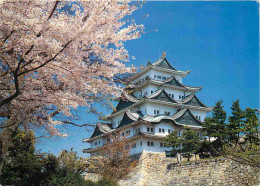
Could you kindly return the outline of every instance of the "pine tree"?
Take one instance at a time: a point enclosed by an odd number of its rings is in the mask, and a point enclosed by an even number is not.
[[[243,124],[243,131],[246,135],[246,142],[247,140],[250,144],[251,145],[259,145],[260,140],[259,137],[260,137],[259,134],[260,124],[257,116],[254,109],[248,108],[246,108],[245,115],[245,120]]]
[[[182,139],[182,147],[181,152],[185,154],[188,158],[188,162],[191,155],[191,154],[195,154],[200,148],[201,144],[199,137],[194,130],[190,130],[192,129],[188,127],[185,127],[185,131],[183,132]]]
[[[227,124],[227,128],[228,138],[229,142],[230,142],[236,145],[238,144],[239,140],[240,133],[242,132],[242,126],[244,117],[244,113],[240,107],[239,102],[239,100],[235,101],[233,101],[233,104],[231,108],[232,112],[232,114],[228,119],[229,123]]]
[[[185,126],[184,131],[182,136],[178,136],[177,133],[177,131],[175,131],[169,134],[166,138],[166,145],[167,147],[171,147],[173,148],[172,152],[174,153],[179,152],[184,153],[184,157],[185,155],[188,159],[192,156],[190,155],[193,154],[199,151],[201,144],[200,140],[195,131],[191,130],[191,128]],[[179,148],[177,151],[176,148]]]
[[[226,125],[225,121],[226,121],[227,114],[226,113],[223,109],[224,106],[222,106],[223,101],[221,100],[219,100],[214,107],[212,113],[212,117],[208,117],[203,124],[205,133],[209,138],[215,138],[215,139],[212,143],[213,150],[218,154],[222,151],[223,147],[223,146],[227,140]]]
[[[174,154],[178,152],[180,150],[180,146],[181,140],[178,135],[177,132],[178,131],[175,131],[171,132],[168,136],[167,134],[166,141],[166,147],[171,147],[173,148],[172,153],[174,153]],[[178,147],[178,151],[177,149]]]

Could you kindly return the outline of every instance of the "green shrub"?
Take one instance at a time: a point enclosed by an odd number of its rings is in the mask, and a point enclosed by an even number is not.
[[[98,186],[118,186],[118,183],[117,182],[114,178],[107,176],[105,177],[104,177],[96,183],[97,185]]]

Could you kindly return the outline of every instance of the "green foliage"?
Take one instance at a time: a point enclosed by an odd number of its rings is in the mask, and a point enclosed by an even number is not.
[[[82,157],[78,157],[76,152],[74,152],[72,148],[70,151],[63,150],[58,156],[59,157],[52,156],[54,155],[49,155],[48,160],[49,160],[48,164],[48,170],[46,166],[46,169],[49,174],[48,184],[52,185],[82,185],[86,184],[84,179],[81,174],[84,172],[85,168],[85,163],[83,158]],[[49,163],[50,161],[52,164]]]
[[[9,155],[8,158],[9,162],[4,165],[3,173],[1,176],[1,184],[6,185],[48,185],[85,185],[89,186],[95,184],[89,181],[85,181],[82,175],[85,169],[85,163],[83,158],[79,158],[72,148],[70,151],[63,150],[57,157],[52,154],[35,154],[35,137],[33,132],[19,129],[13,133],[11,145],[8,150]]]
[[[188,127],[185,127],[185,131],[183,132],[182,141],[182,147],[181,152],[187,154],[185,155],[189,158],[191,155],[192,154],[197,153],[197,152],[200,148],[201,144],[200,139],[197,135],[195,131]]]
[[[242,128],[244,116],[244,113],[240,107],[239,102],[239,100],[235,101],[233,101],[233,104],[231,108],[232,112],[232,114],[228,119],[229,123],[227,124],[228,138],[229,142],[234,143],[237,145],[239,141],[240,133],[242,132]]]
[[[242,129],[246,136],[245,140],[251,144],[249,145],[260,145],[259,135],[260,123],[258,118],[256,114],[254,109],[248,108],[246,108],[245,115],[245,119],[244,124],[242,128]]]
[[[105,177],[104,177],[96,183],[96,186],[118,186],[118,183],[117,182],[114,178],[107,176]]]
[[[213,151],[215,155],[219,155],[221,152],[223,148],[223,145],[227,142],[228,136],[226,129],[227,129],[225,121],[226,121],[227,114],[226,113],[223,109],[222,103],[224,102],[221,100],[217,102],[213,109],[212,113],[212,117],[207,117],[204,122],[203,124],[205,135],[212,139],[212,136],[215,140],[212,143],[212,145]]]
[[[180,145],[182,141],[178,136],[177,131],[175,131],[171,132],[168,136],[167,134],[166,141],[166,147],[171,147],[173,148],[172,153],[174,153],[174,154],[180,151]]]
[[[190,158],[188,157],[192,156],[190,155],[196,153],[200,148],[201,144],[200,140],[195,131],[191,130],[192,129],[188,127],[184,127],[185,131],[183,133],[182,137],[180,137],[178,136],[176,131],[173,132],[168,135],[167,134],[166,141],[167,142],[166,145],[168,147],[172,147],[174,153],[179,152],[184,153],[186,157]],[[180,145],[182,145],[182,148],[180,148]],[[176,148],[179,148],[177,151]]]
[[[1,177],[1,183],[4,184],[27,185],[34,185],[39,182],[39,180],[43,175],[42,168],[43,162],[41,157],[34,154],[35,148],[35,137],[32,131],[27,131],[19,129],[13,133],[12,138],[12,144],[8,150],[9,155],[8,158],[9,162],[5,164],[3,169],[3,173]]]

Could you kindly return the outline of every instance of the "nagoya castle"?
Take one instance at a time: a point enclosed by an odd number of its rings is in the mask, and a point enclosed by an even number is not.
[[[82,140],[90,144],[90,148],[82,150],[83,152],[88,153],[92,156],[98,156],[103,145],[110,142],[109,136],[115,132],[129,139],[129,144],[131,147],[130,154],[136,154],[144,151],[153,152],[165,152],[172,149],[165,146],[165,137],[173,131],[177,131],[178,135],[181,137],[185,126],[192,128],[201,139],[205,137],[202,134],[202,124],[207,113],[211,111],[212,107],[207,106],[196,96],[196,92],[200,91],[203,87],[194,87],[183,84],[183,78],[188,75],[191,71],[180,71],[176,69],[170,64],[166,58],[164,51],[162,57],[154,63],[148,62],[147,66],[143,68],[128,79],[128,81],[120,97],[115,99],[118,103],[115,110],[110,114],[100,118],[103,122],[98,122],[94,131],[90,138]]]

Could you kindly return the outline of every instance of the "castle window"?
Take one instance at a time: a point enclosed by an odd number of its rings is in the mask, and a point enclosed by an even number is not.
[[[184,96],[182,96],[182,99],[184,99]]]
[[[147,146],[154,146],[154,142],[152,141],[147,141]]]
[[[142,141],[140,141],[140,146],[142,146]]]
[[[137,128],[136,131],[136,133],[139,133],[140,132],[140,128]]]
[[[130,135],[130,130],[127,130],[126,133],[126,135]]]
[[[151,90],[151,94],[153,94],[153,90]]]
[[[95,141],[94,146],[97,146],[97,142],[96,143]]]
[[[172,98],[174,98],[174,94],[172,94]]]
[[[165,129],[159,128],[159,133],[165,133]]]
[[[147,127],[147,132],[153,132],[153,128],[151,128]]]
[[[154,110],[154,114],[160,115],[158,114],[160,113],[159,110]]]
[[[160,143],[160,147],[164,147],[164,144],[162,143]]]
[[[100,146],[100,139],[98,142]]]
[[[159,133],[165,133],[165,129],[159,128]]]
[[[181,95],[179,95],[179,99],[181,99]]]
[[[163,80],[166,80],[166,77],[162,77]]]
[[[165,111],[165,115],[168,116],[170,116],[170,112]]]
[[[161,79],[161,76],[157,76],[158,79]]]
[[[168,129],[168,133],[170,134],[171,133],[171,129]]]
[[[124,132],[120,135],[123,137],[124,137]]]
[[[199,120],[201,120],[201,117],[199,115]]]
[[[155,78],[158,76],[154,75],[154,79]]]
[[[134,143],[132,147],[132,148],[136,148],[136,143]]]

